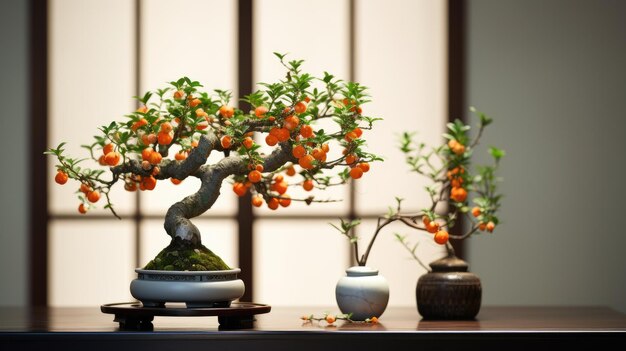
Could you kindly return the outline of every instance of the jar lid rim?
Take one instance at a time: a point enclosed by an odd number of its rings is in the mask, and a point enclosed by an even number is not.
[[[370,267],[364,266],[354,266],[347,269],[346,270],[347,275],[350,276],[373,276],[378,275],[378,270]]]

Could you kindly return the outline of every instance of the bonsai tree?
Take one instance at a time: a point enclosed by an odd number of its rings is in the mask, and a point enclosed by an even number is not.
[[[153,191],[160,181],[169,180],[176,185],[190,177],[196,177],[202,182],[198,191],[173,204],[165,214],[164,229],[172,239],[169,246],[147,265],[145,269],[174,270],[221,270],[229,268],[221,259],[201,244],[200,230],[190,220],[210,209],[219,196],[222,183],[229,178],[238,197],[252,192],[252,205],[259,207],[264,203],[272,210],[289,206],[293,200],[308,203],[330,201],[316,199],[313,195],[301,199],[291,198],[287,193],[290,186],[301,186],[307,191],[346,183],[350,179],[360,179],[370,168],[369,163],[381,158],[366,152],[362,132],[371,128],[376,119],[362,115],[361,105],[369,101],[365,87],[357,83],[344,82],[325,72],[321,79],[301,71],[302,60],[286,61],[285,55],[275,54],[286,69],[286,78],[276,83],[259,83],[261,89],[243,98],[253,109],[245,112],[230,104],[231,92],[217,89],[212,95],[199,90],[202,86],[186,77],[170,82],[168,87],[137,97],[142,106],[120,122],[114,122],[102,127],[93,144],[83,146],[89,151],[90,159],[109,169],[82,168],[83,161],[65,156],[64,143],[46,152],[58,158],[56,182],[64,185],[70,178],[78,183],[79,213],[86,213],[103,197],[107,208],[118,218],[109,195],[115,184],[123,184],[126,191]],[[315,129],[316,122],[327,119],[333,122],[333,130]],[[268,154],[262,153],[255,136],[274,149]],[[330,147],[343,147],[343,152],[333,159],[328,158]],[[215,164],[207,164],[208,156],[217,152],[224,156]]]
[[[468,134],[470,127],[459,120],[447,125],[447,133],[443,134],[445,142],[436,147],[429,148],[423,143],[416,142],[414,134],[406,132],[401,137],[401,151],[405,154],[407,163],[412,171],[428,178],[432,184],[424,188],[430,198],[430,206],[416,213],[401,213],[402,198],[396,198],[397,203],[385,216],[378,219],[377,226],[371,239],[363,254],[360,254],[357,237],[353,229],[360,224],[360,220],[348,221],[341,220],[341,226],[334,226],[349,239],[353,246],[354,257],[358,265],[365,266],[375,241],[382,229],[391,223],[399,221],[414,229],[432,234],[435,242],[446,246],[448,253],[454,256],[454,250],[449,240],[464,240],[477,233],[486,232],[492,233],[499,222],[497,215],[502,195],[497,192],[497,181],[496,172],[501,158],[505,155],[504,151],[494,147],[487,149],[494,161],[493,165],[475,166],[475,174],[470,168],[472,157],[486,127],[492,123],[492,119],[472,108],[479,118],[478,131],[472,140]],[[429,270],[419,259],[415,253],[417,245],[411,246],[404,236],[396,234],[397,238],[410,252],[422,267]],[[468,221],[469,225],[464,233],[456,234],[448,233],[463,217]],[[441,204],[446,205],[447,210],[438,213]]]

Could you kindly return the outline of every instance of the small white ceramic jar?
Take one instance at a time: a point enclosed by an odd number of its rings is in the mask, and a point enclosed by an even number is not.
[[[389,286],[387,280],[382,276],[377,273],[379,271],[366,266],[355,266],[347,269],[346,275],[339,280],[336,287],[336,297],[337,303],[342,313],[352,313],[351,319],[356,320],[363,320],[373,317],[380,317],[386,309],[389,298]]]

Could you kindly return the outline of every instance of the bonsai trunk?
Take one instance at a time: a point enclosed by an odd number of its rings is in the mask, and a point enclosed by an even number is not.
[[[201,186],[198,192],[187,197],[171,206],[166,214],[164,226],[167,233],[173,238],[179,238],[194,245],[201,245],[201,239],[199,229],[189,220],[200,215],[210,209],[219,196],[222,182],[229,176],[239,174],[247,174],[248,170],[246,161],[238,156],[227,156],[214,165],[201,165],[193,172],[185,175],[193,175],[201,180]],[[279,168],[289,161],[296,162],[295,158],[291,154],[291,143],[285,142],[264,159],[263,165],[265,172],[271,172]],[[203,137],[198,147],[189,158],[201,156],[204,163],[213,149],[219,145],[219,141],[215,135],[210,134]],[[176,178],[176,170],[171,170]]]

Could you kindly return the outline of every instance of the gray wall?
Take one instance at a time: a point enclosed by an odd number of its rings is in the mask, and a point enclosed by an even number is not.
[[[28,129],[27,80],[28,56],[27,1],[15,1],[1,0],[0,5],[0,74],[0,115],[1,127],[0,147],[3,156],[2,161],[3,169],[0,181],[0,305],[24,305],[27,301],[27,241],[28,227],[27,222],[28,176],[27,172],[29,153],[27,138]]]
[[[626,231],[623,208],[626,203],[626,145],[624,141],[626,129],[626,1],[571,0],[530,1],[470,0],[469,5],[468,101],[495,118],[495,124],[488,131],[483,144],[502,146],[508,153],[502,167],[504,202],[502,217],[504,221],[494,234],[471,238],[469,256],[471,267],[484,281],[484,304],[505,304],[608,305],[626,313]]]

